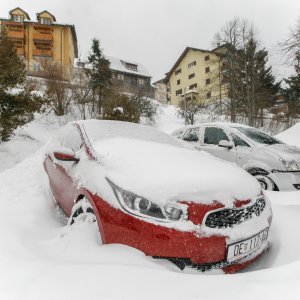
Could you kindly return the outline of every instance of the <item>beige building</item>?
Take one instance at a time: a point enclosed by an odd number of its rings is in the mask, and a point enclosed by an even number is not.
[[[189,101],[193,100],[206,104],[222,99],[226,96],[226,90],[223,71],[224,67],[224,63],[222,62],[221,53],[223,48],[221,47],[211,50],[205,50],[189,47],[187,47],[183,52],[172,68],[167,74],[166,79],[169,83],[170,89],[170,102],[174,105],[179,105],[181,101]]]
[[[169,86],[167,81],[166,78],[164,78],[162,79],[157,81],[153,83],[153,84],[155,88],[155,100],[156,100],[162,103],[168,103],[169,101]]]
[[[26,64],[28,75],[39,76],[43,76],[43,66],[48,63],[56,63],[60,65],[64,71],[64,77],[69,78],[70,70],[74,63],[74,58],[78,57],[77,39],[74,25],[60,24],[56,22],[56,18],[46,10],[36,14],[37,20],[33,22],[25,11],[18,7],[10,11],[8,19],[2,18],[0,20],[0,26],[6,28],[8,36],[13,42],[18,54],[23,57]]]

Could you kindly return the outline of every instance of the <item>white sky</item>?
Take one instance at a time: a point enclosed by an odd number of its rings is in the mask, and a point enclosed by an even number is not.
[[[10,10],[18,6],[28,12],[32,20],[36,20],[36,13],[46,9],[56,16],[57,22],[74,24],[76,28],[80,55],[88,54],[92,37],[99,37],[104,54],[143,63],[152,75],[154,80],[162,78],[171,68],[186,46],[190,46],[205,49],[211,49],[214,35],[226,22],[237,16],[254,22],[260,33],[263,44],[270,50],[270,62],[278,78],[287,75],[290,71],[284,66],[278,56],[278,50],[277,43],[285,38],[290,28],[294,26],[300,16],[300,0],[179,0],[48,0],[1,0],[0,7],[0,17],[7,17]]]

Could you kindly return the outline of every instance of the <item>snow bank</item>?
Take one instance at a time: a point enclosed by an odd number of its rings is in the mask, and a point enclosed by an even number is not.
[[[208,276],[188,269],[183,272],[167,261],[154,260],[135,249],[120,245],[102,245],[98,234],[97,227],[84,225],[68,232],[65,228],[66,221],[64,215],[54,204],[47,188],[47,179],[42,167],[42,151],[10,169],[0,173],[0,234],[1,238],[0,249],[0,299],[17,300],[106,299],[152,299],[176,300],[183,299],[228,299],[232,300],[249,299],[299,299],[300,269],[300,236],[297,231],[300,226],[300,192],[268,192],[267,194],[273,203],[274,218],[270,233],[271,247],[265,256],[243,273],[231,275]],[[5,144],[8,162],[13,156],[12,152],[25,148],[28,138],[20,137],[19,144]],[[166,109],[166,124],[162,118],[159,128],[171,131],[183,125],[176,126],[176,120]],[[40,137],[48,137],[53,130],[52,123],[40,126]],[[29,128],[27,133],[36,139],[36,133]],[[294,137],[296,142],[300,143],[299,135]],[[31,151],[36,151],[35,141]],[[17,156],[21,160],[26,156]],[[3,165],[2,155],[0,167]]]
[[[277,135],[276,134],[276,138],[288,144],[298,146],[296,147],[300,147],[300,123],[297,123],[297,124],[282,132]]]

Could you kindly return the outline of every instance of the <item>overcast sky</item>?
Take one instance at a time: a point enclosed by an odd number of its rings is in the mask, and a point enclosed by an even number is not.
[[[142,63],[152,75],[154,80],[161,79],[171,68],[186,46],[190,46],[205,49],[211,49],[214,36],[226,22],[235,17],[245,18],[253,22],[259,30],[261,39],[266,48],[271,51],[270,62],[278,78],[287,74],[288,71],[279,58],[276,44],[286,37],[291,27],[294,27],[300,15],[300,0],[185,0],[38,0],[1,0],[0,5],[1,17],[7,17],[10,10],[18,6],[27,11],[32,21],[36,19],[36,13],[46,9],[56,16],[57,22],[75,24],[78,40],[79,54],[84,56],[88,53],[93,36],[99,38],[104,54]]]

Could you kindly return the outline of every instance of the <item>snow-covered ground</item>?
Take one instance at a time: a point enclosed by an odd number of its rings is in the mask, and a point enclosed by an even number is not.
[[[148,257],[137,250],[123,245],[102,245],[95,224],[85,224],[67,231],[65,217],[53,202],[47,186],[47,178],[42,166],[43,144],[51,137],[58,125],[53,120],[39,116],[35,121],[22,129],[16,130],[16,136],[9,142],[0,145],[0,229],[0,299],[8,300],[13,299],[39,300],[56,299],[197,299],[284,299],[300,299],[300,220],[300,192],[267,192],[273,204],[274,219],[270,232],[271,245],[268,252],[256,263],[242,273],[231,275],[218,274],[213,276],[196,272],[188,269],[183,272],[167,261],[158,261]],[[183,121],[176,118],[173,107],[162,108],[156,127],[168,133],[183,125]],[[283,140],[300,146],[300,128],[299,124],[277,136]]]

